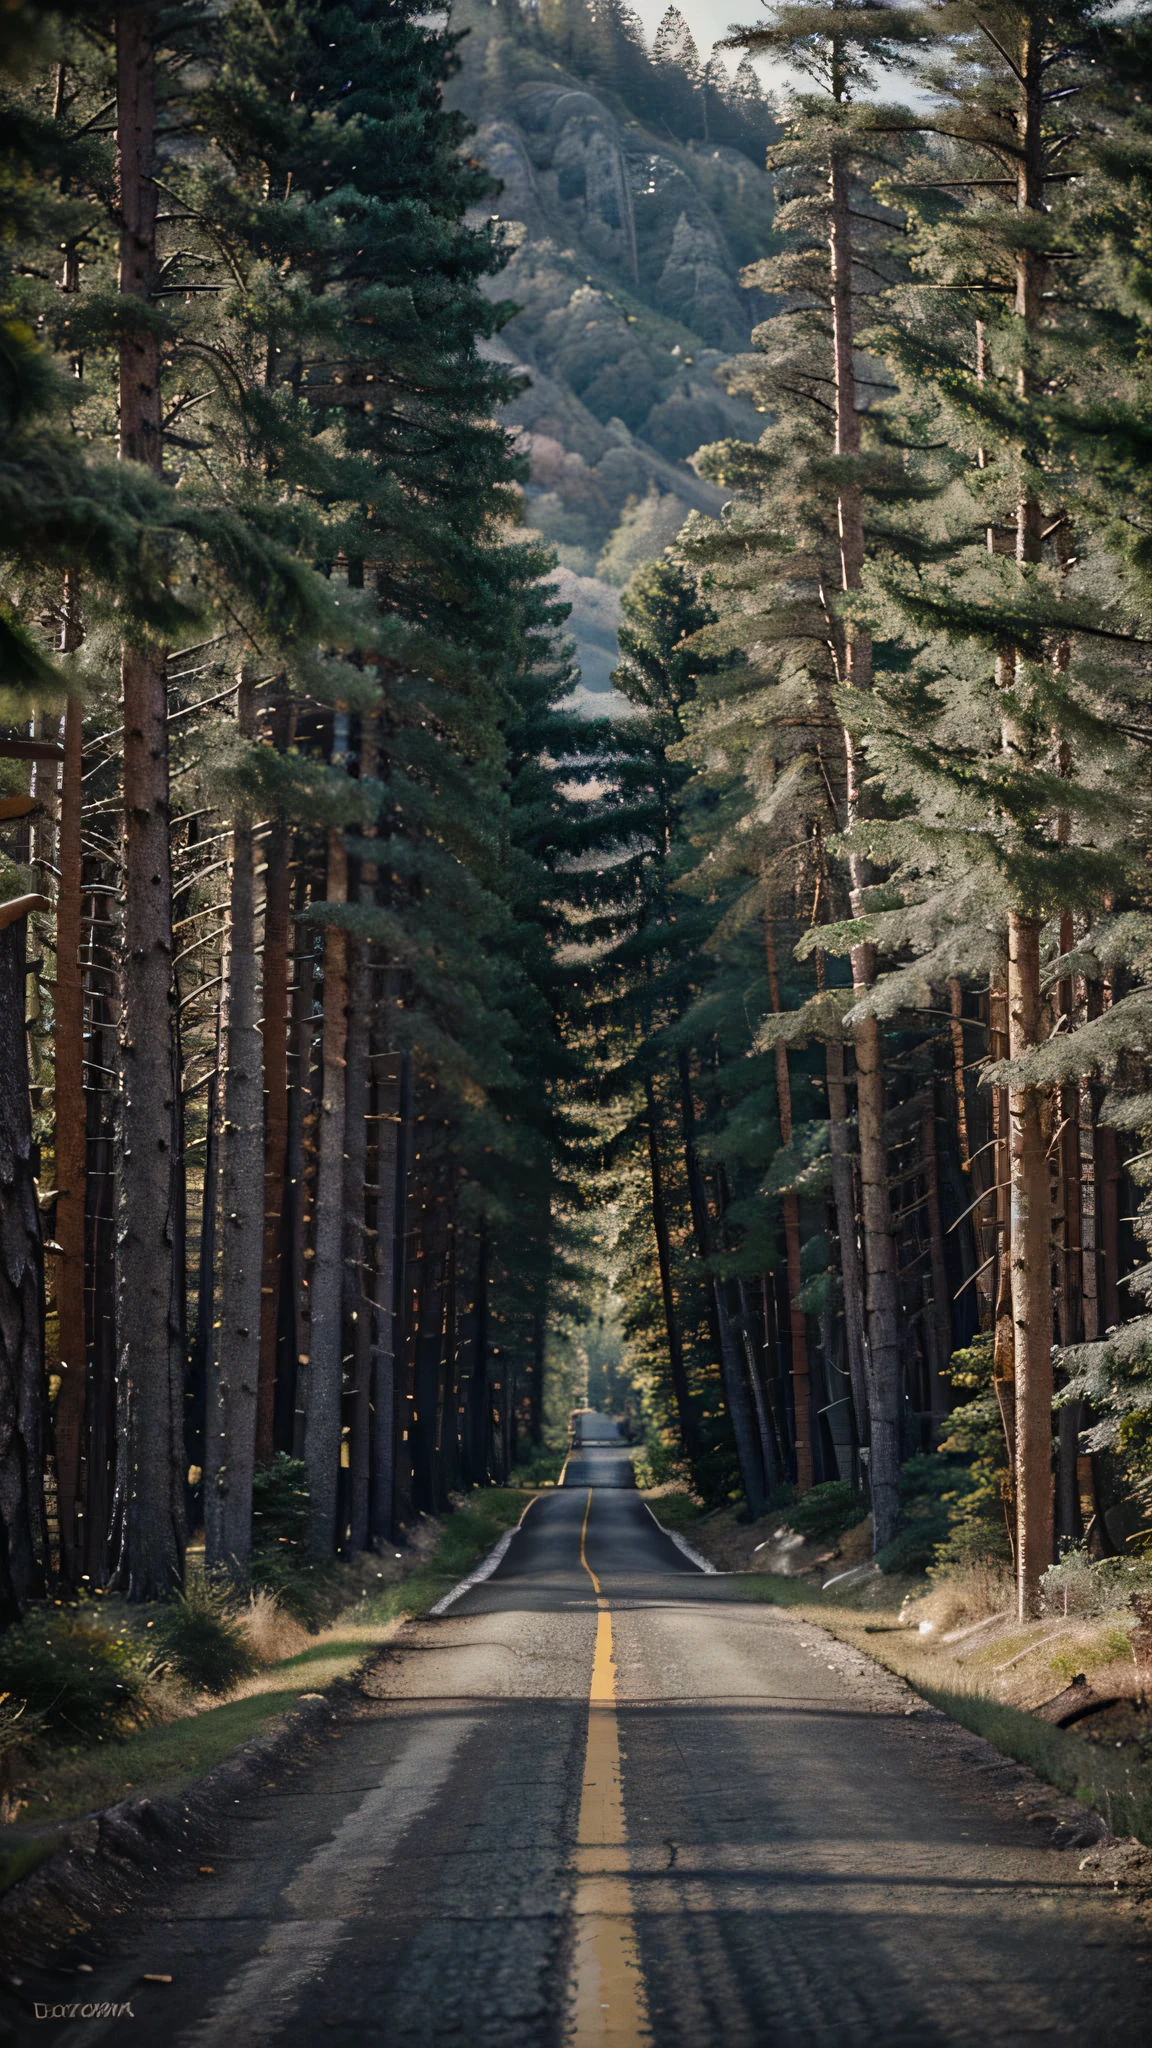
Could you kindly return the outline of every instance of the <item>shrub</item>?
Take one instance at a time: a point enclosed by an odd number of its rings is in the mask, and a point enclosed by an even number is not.
[[[172,1598],[156,1621],[153,1636],[155,1668],[174,1674],[189,1691],[201,1691],[223,1698],[255,1670],[257,1661],[234,1615],[234,1597],[203,1581],[190,1581],[186,1593]]]
[[[840,1535],[861,1521],[866,1511],[865,1504],[848,1481],[837,1480],[821,1483],[811,1488],[799,1501],[787,1508],[785,1520],[794,1531],[813,1541],[828,1541]]]
[[[1103,1559],[1094,1564],[1084,1548],[1067,1549],[1058,1562],[1043,1575],[1041,1584],[1045,1613],[1094,1617],[1121,1612],[1129,1607],[1134,1597],[1152,1588],[1152,1564],[1145,1560],[1122,1556]]]
[[[563,1451],[540,1448],[530,1451],[515,1467],[511,1480],[511,1484],[536,1487],[557,1482],[567,1454]]]
[[[4,1680],[12,1714],[23,1712],[45,1740],[86,1742],[117,1732],[141,1718],[145,1712],[144,1677],[137,1649],[125,1631],[115,1634],[83,1610],[51,1608],[33,1609],[20,1625],[9,1630],[3,1638]]]
[[[926,1514],[909,1521],[888,1544],[876,1553],[875,1562],[884,1574],[912,1574],[924,1571],[934,1558],[941,1531],[940,1521],[931,1514]]]
[[[262,1553],[278,1546],[286,1546],[299,1556],[306,1555],[309,1532],[310,1508],[303,1461],[278,1451],[269,1463],[257,1468],[253,1481],[253,1548]]]
[[[314,1632],[342,1608],[351,1591],[337,1564],[311,1559],[308,1554],[310,1507],[303,1461],[278,1452],[272,1460],[255,1472],[253,1490],[253,1548],[248,1574],[253,1589],[268,1591],[282,1611]]]

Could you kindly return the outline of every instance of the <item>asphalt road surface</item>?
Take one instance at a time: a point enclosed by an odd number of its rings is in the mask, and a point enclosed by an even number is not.
[[[268,1787],[240,1804],[212,1874],[178,1883],[121,1937],[120,1954],[77,1983],[87,2000],[131,2000],[133,2017],[52,2027],[67,2043],[130,2042],[133,2048],[363,2048],[805,2048],[1068,2043],[1147,2048],[1152,2039],[1147,1922],[1079,1872],[1079,1858],[1024,1815],[984,1746],[939,1716],[908,1712],[906,1693],[876,1666],[779,1610],[741,1600],[732,1581],[703,1573],[671,1541],[632,1488],[626,1458],[590,1419],[564,1489],[536,1498],[494,1575],[395,1640],[371,1680],[373,1697],[306,1768],[273,1770]]]

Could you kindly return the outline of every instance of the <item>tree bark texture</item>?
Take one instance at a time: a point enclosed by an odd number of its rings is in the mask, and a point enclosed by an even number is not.
[[[262,986],[263,1012],[261,1031],[264,1104],[264,1215],[262,1260],[259,1367],[255,1456],[258,1464],[267,1463],[274,1454],[277,1365],[280,1335],[281,1270],[287,1209],[288,1155],[288,958],[290,887],[288,827],[276,822],[270,832],[267,849]]]
[[[801,1249],[799,1199],[795,1189],[788,1189],[781,1198],[787,1266],[791,1371],[793,1394],[797,1491],[802,1494],[810,1490],[814,1480],[810,1370],[805,1313],[798,1300],[801,1284]],[[780,1041],[774,1047],[777,1103],[781,1142],[785,1148],[792,1143],[793,1127],[790,1077],[787,1047]],[[770,999],[774,1014],[780,1014],[782,1006],[775,949],[773,920],[770,912],[765,919],[765,946]]]
[[[26,917],[0,930],[0,1211],[0,1552],[0,1620],[13,1620],[30,1599],[46,1592],[49,1558],[43,1483],[46,1394],[43,1307],[43,1247],[36,1187],[25,1016]]]
[[[224,996],[225,1003],[221,1199],[219,1332],[208,1388],[204,1495],[206,1568],[241,1574],[250,1555],[260,1349],[262,1255],[264,1234],[263,1170],[264,1166],[263,1084],[255,905],[255,847],[251,819],[242,813],[233,825],[229,947]],[[251,735],[251,685],[241,683],[238,711],[241,731]]]
[[[835,1039],[826,1046],[826,1071],[832,1184],[839,1244],[848,1360],[858,1443],[868,1445],[870,1424],[868,1407],[864,1291],[860,1260],[849,1135],[843,1042]]]
[[[652,1075],[645,1076],[646,1125],[651,1187],[652,1214],[668,1346],[669,1372],[683,1443],[690,1456],[694,1440],[694,1422],[673,1286],[670,1243],[659,1146],[658,1112]]]
[[[61,1575],[70,1585],[78,1585],[84,1572],[81,1462],[86,1400],[87,1348],[85,1337],[85,1212],[87,1177],[87,1138],[84,1084],[84,994],[81,963],[82,859],[81,825],[82,715],[79,698],[70,696],[66,705],[58,862],[54,1070],[55,1110],[56,1239],[61,1248],[57,1286],[61,1382],[54,1415]],[[69,640],[69,624],[78,594],[66,584],[64,641]]]
[[[304,1434],[304,1455],[311,1510],[311,1549],[316,1556],[330,1556],[336,1546],[342,1421],[344,1261],[344,1152],[346,1109],[347,937],[340,925],[327,925],[324,944],[322,1085],[319,1116],[315,1234],[311,1284],[311,1333]],[[327,901],[338,905],[347,901],[347,859],[342,831],[335,827],[329,834]]]
[[[375,1264],[368,1189],[369,1123],[372,1090],[370,1020],[374,956],[367,940],[350,944],[345,1163],[345,1317],[352,1334],[353,1381],[354,1385],[349,1474],[349,1545],[354,1553],[367,1548],[370,1534],[373,1367],[375,1352],[374,1330]],[[378,755],[375,714],[366,711],[361,722],[358,778],[371,781],[376,773]],[[370,908],[376,900],[378,870],[375,861],[362,857],[359,868],[358,897],[361,907]],[[365,827],[365,838],[375,838],[375,826]]]
[[[175,1023],[172,982],[170,827],[165,654],[155,646],[129,643],[123,647],[121,668],[124,735],[123,946],[120,1038],[122,1158],[118,1252],[118,1348],[117,1583],[130,1599],[162,1598],[183,1576],[182,1433],[182,1359],[172,1317],[175,1231]],[[156,68],[151,14],[142,9],[117,16],[117,128],[121,298],[149,304],[157,275],[154,165]],[[158,344],[143,325],[124,319],[120,349],[120,457],[161,472],[161,408]]]
[[[867,1278],[866,1309],[869,1342],[866,1354],[870,1444],[869,1468],[875,1550],[881,1549],[895,1535],[899,1519],[902,1436],[902,1366],[899,1333],[899,1291],[896,1241],[892,1226],[883,1125],[885,1104],[879,1024],[870,1016],[856,1028],[855,1039],[861,1166],[861,1197],[865,1266]]]
[[[1039,1093],[1034,1088],[1012,1087],[1009,1092],[1011,1191],[1011,1292],[1015,1369],[1017,1580],[1020,1619],[1031,1618],[1039,1609],[1041,1576],[1053,1562],[1052,1429],[1053,1368],[1052,1363],[1053,1320],[1048,1167]],[[1013,913],[1009,922],[1008,1002],[1010,1058],[1020,1060],[1040,1040],[1040,921]]]
[[[718,1276],[713,1281],[720,1335],[721,1377],[725,1400],[735,1439],[740,1474],[748,1510],[754,1519],[759,1517],[765,1506],[765,1485],[752,1402],[744,1366],[726,1298],[725,1284]]]
[[[899,1515],[902,1385],[898,1251],[891,1218],[884,1133],[884,1091],[880,1032],[876,1017],[867,1016],[854,1028],[868,1343],[869,1467],[875,1546],[879,1550],[895,1534]],[[833,147],[830,153],[830,258],[837,455],[858,456],[861,440],[854,362],[853,253],[848,155]],[[847,592],[859,587],[865,556],[862,495],[858,483],[851,481],[838,491],[842,586]],[[843,676],[850,687],[866,691],[872,684],[872,649],[869,635],[853,627],[847,634]],[[867,943],[852,949],[851,962],[856,993],[862,997],[875,979],[874,948]],[[859,819],[859,766],[851,734],[846,733],[849,832]],[[863,864],[857,855],[849,859],[854,910],[862,908]]]
[[[681,1114],[681,1124],[690,1212],[697,1255],[703,1264],[708,1261],[711,1248],[707,1193],[695,1138],[695,1107],[688,1050],[681,1046],[677,1053]],[[720,1356],[720,1329],[715,1290],[709,1286],[705,1290],[706,1312],[713,1355],[718,1361]],[[690,1462],[698,1452],[699,1442],[694,1413],[691,1417],[693,1434],[686,1446]]]
[[[952,1349],[951,1307],[945,1258],[944,1235],[940,1204],[935,1107],[931,1082],[928,1100],[923,1113],[921,1146],[931,1277],[931,1295],[926,1314],[926,1332],[928,1339],[932,1418],[934,1426],[939,1426],[948,1412],[947,1389],[942,1376],[947,1371]]]
[[[344,1314],[351,1341],[353,1383],[349,1475],[349,1548],[356,1553],[368,1545],[371,1441],[372,1316],[367,1211],[368,1117],[370,1104],[369,1023],[372,966],[368,946],[362,941],[349,943],[349,987],[346,1081],[344,1172],[345,1246],[344,1269]],[[366,900],[362,873],[360,897]]]
[[[370,1538],[376,1548],[391,1542],[393,1536],[397,1414],[396,1341],[397,1230],[400,1158],[401,1058],[387,1049],[387,1004],[383,1019],[376,1022],[374,1109],[376,1140],[373,1258],[374,1334],[372,1368],[372,1447],[370,1503]],[[391,975],[384,982],[390,988]]]

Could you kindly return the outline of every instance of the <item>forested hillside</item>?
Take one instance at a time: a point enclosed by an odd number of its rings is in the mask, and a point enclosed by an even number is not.
[[[768,251],[772,230],[772,189],[763,162],[774,119],[749,62],[732,75],[719,58],[704,64],[681,17],[671,7],[652,50],[626,8],[567,0],[523,10],[516,0],[470,0],[453,11],[454,28],[467,33],[449,96],[477,124],[473,148],[503,187],[492,201],[512,254],[490,289],[518,309],[484,352],[527,384],[501,416],[520,429],[519,445],[529,457],[525,518],[556,551],[585,691],[605,691],[615,656],[618,590],[636,568],[671,541],[691,509],[718,513],[724,494],[688,466],[698,447],[727,435],[751,436],[756,419],[748,396],[731,392],[722,366],[747,344],[766,301],[740,282],[740,269]]]

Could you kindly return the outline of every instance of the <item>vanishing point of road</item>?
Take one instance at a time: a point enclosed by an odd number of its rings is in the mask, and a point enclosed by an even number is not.
[[[1152,2039],[1148,1923],[1088,1877],[1012,1788],[1020,1777],[949,1720],[908,1706],[908,1692],[869,1661],[779,1609],[736,1597],[736,1581],[703,1572],[662,1530],[635,1490],[614,1426],[589,1415],[562,1488],[535,1499],[494,1573],[430,1618],[405,1626],[370,1673],[364,1707],[308,1761],[237,1804],[209,1881],[193,1876],[165,1889],[117,1939],[117,1954],[82,1982],[90,2000],[130,2000],[134,2017],[53,2027],[68,2044],[120,2039],[142,2048],[626,2048],[933,2048],[933,2043],[1146,2048]]]

